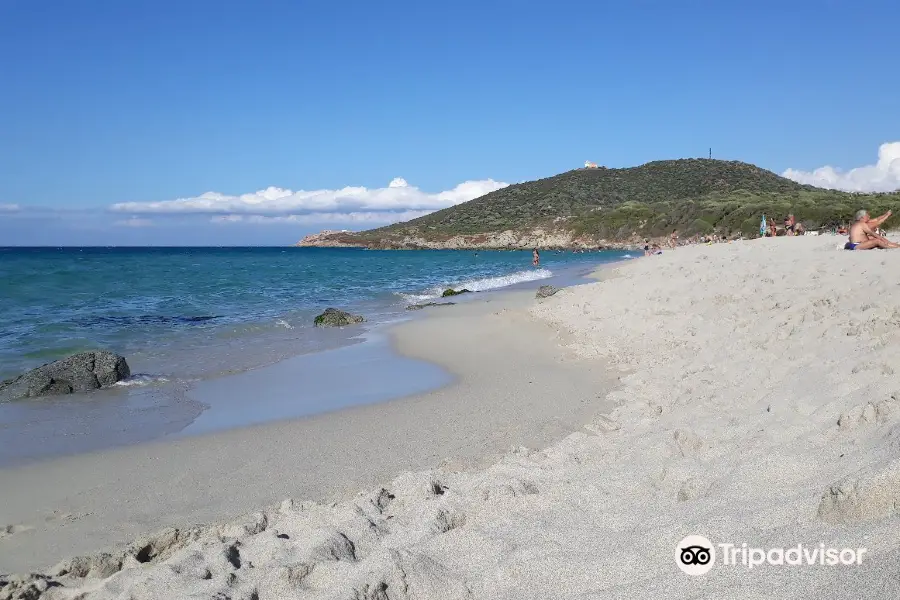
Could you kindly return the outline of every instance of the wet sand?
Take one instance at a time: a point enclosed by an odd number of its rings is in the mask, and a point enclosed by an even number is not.
[[[79,455],[0,470],[0,523],[10,530],[0,540],[0,573],[44,568],[67,556],[108,548],[164,526],[184,526],[229,518],[287,497],[334,501],[350,496],[361,488],[387,482],[400,471],[438,467],[469,468],[487,465],[515,446],[543,447],[582,427],[604,404],[603,397],[611,384],[601,363],[577,366],[558,353],[559,332],[528,317],[527,309],[534,301],[534,290],[495,294],[482,300],[429,309],[425,316],[392,329],[394,346],[404,355],[443,366],[446,386],[432,392],[308,417]],[[281,396],[305,390],[320,393],[335,376],[355,380],[365,393],[367,366],[351,361],[328,360],[362,350],[363,344],[317,355],[314,371],[295,369],[293,359],[263,369],[205,383],[198,388],[200,401],[213,402],[216,394],[227,394],[227,404],[196,421],[196,432],[239,422],[257,405],[262,418],[284,417]],[[267,396],[252,393],[257,383],[278,394]],[[234,391],[244,396],[246,404],[236,404]],[[386,390],[371,389],[373,402]],[[407,376],[401,371],[390,371],[397,381]],[[434,379],[417,383],[433,385]]]

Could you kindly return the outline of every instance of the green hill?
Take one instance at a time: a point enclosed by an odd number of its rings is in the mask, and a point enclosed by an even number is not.
[[[796,183],[764,169],[743,162],[702,159],[681,159],[651,162],[637,167],[617,169],[578,169],[543,179],[509,186],[468,202],[409,221],[344,237],[345,241],[383,247],[408,245],[409,238],[438,242],[459,236],[483,241],[484,236],[508,230],[523,232],[539,228],[545,231],[565,232],[576,238],[596,242],[626,242],[647,237],[663,236],[677,228],[683,236],[716,232],[727,235],[756,234],[762,213],[780,221],[791,212],[809,228],[828,227],[848,222],[861,206],[877,213],[898,204],[900,193],[863,195],[821,189]]]

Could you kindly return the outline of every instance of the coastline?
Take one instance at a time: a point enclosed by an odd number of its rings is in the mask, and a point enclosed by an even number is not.
[[[541,302],[521,294],[518,307],[484,302],[469,324],[477,340],[465,337],[459,314],[479,308],[477,303],[441,309],[400,329],[397,348],[405,352],[446,353],[463,375],[456,385],[423,397],[348,410],[326,438],[304,437],[295,422],[278,425],[291,430],[277,441],[270,426],[260,435],[224,443],[189,455],[205,460],[205,475],[167,463],[169,474],[136,483],[134,468],[144,477],[168,459],[185,465],[184,453],[168,455],[144,445],[140,463],[122,459],[133,470],[111,485],[138,486],[153,506],[190,496],[211,515],[137,540],[131,547],[67,562],[51,572],[48,599],[86,592],[86,598],[197,596],[317,598],[519,598],[770,597],[893,598],[900,596],[900,541],[897,508],[900,496],[900,297],[871,293],[900,285],[890,251],[844,252],[840,238],[818,236],[696,246],[618,265],[601,282],[567,289]],[[748,566],[718,562],[705,577],[685,576],[675,565],[677,543],[689,534],[750,548],[853,548],[867,551],[861,563]],[[5,490],[29,485],[32,505],[40,486],[67,501],[87,502],[89,493],[110,492],[83,480],[108,466],[99,455],[81,472],[44,472],[35,480],[0,478]],[[331,447],[340,463],[323,480],[330,494],[290,494],[297,499],[269,502],[287,477],[307,485]],[[519,424],[529,415],[549,444],[542,450],[501,447],[525,431]],[[126,521],[114,515],[31,531],[35,539],[71,541],[65,528]],[[145,517],[135,531],[167,525],[172,518],[131,502],[109,507]],[[31,520],[0,542],[0,549],[26,550]],[[223,499],[252,504],[242,517],[222,505]],[[307,445],[307,455],[277,444],[284,439]],[[494,451],[477,447],[502,435]],[[221,494],[230,484],[234,497]]]
[[[0,275],[21,284],[20,294],[12,297],[0,345],[0,379],[7,379],[79,351],[105,348],[125,357],[142,382],[186,383],[259,368],[293,356],[349,345],[358,331],[404,317],[406,304],[437,297],[448,287],[467,287],[475,292],[551,276],[551,272],[614,260],[619,253],[551,254],[542,269],[532,269],[530,253],[440,251],[403,254],[328,248],[118,248],[24,249],[5,253]],[[341,331],[313,327],[313,318],[329,306],[364,315],[368,324]],[[73,278],[81,283],[58,301],[58,286]],[[129,383],[140,386],[137,377]]]
[[[107,549],[164,526],[186,527],[201,522],[219,521],[289,497],[331,502],[348,498],[359,489],[387,483],[397,472],[439,467],[472,468],[487,466],[514,446],[543,447],[582,427],[594,415],[596,396],[610,384],[606,372],[593,365],[587,372],[557,361],[554,329],[527,320],[527,309],[534,300],[534,289],[496,292],[455,306],[439,307],[389,329],[393,348],[402,356],[437,364],[455,376],[453,382],[426,393],[299,418],[237,428],[204,435],[172,438],[54,459],[0,470],[0,489],[4,489],[0,521],[11,532],[0,538],[0,572],[43,569],[68,556]]]
[[[130,380],[89,394],[76,394],[31,401],[0,403],[0,467],[20,465],[75,453],[89,452],[177,437],[185,430],[209,432],[252,423],[307,416],[352,405],[402,397],[444,385],[449,376],[437,367],[388,351],[383,331],[396,324],[432,311],[404,311],[406,304],[440,299],[441,286],[421,288],[411,287],[405,292],[384,292],[379,298],[338,306],[367,317],[367,323],[343,328],[316,328],[312,326],[314,312],[302,310],[274,317],[265,325],[201,332],[190,345],[172,346],[164,339],[126,354],[134,375]],[[585,271],[615,259],[617,255],[593,254],[568,262],[569,258],[550,257],[550,268],[495,273],[496,268],[474,265],[468,277],[437,270],[430,279],[450,281],[477,292],[452,299],[456,303],[479,301],[505,291],[530,289],[544,283],[567,285],[584,282]],[[342,377],[338,365],[344,362],[355,366],[356,378]],[[246,397],[258,398],[258,410],[241,410]]]

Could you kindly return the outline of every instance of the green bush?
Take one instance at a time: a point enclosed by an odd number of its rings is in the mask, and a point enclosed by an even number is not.
[[[761,219],[761,217],[749,217],[740,223],[739,229],[740,233],[746,237],[754,237],[759,234],[759,230]]]
[[[689,235],[704,235],[713,233],[715,229],[712,224],[705,220],[701,219],[695,219],[688,228],[686,232]]]

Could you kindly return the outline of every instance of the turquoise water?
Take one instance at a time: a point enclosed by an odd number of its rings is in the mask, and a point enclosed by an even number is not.
[[[570,253],[544,252],[540,268],[531,267],[531,252],[409,251],[368,251],[353,249],[259,248],[0,248],[0,376],[10,376],[78,350],[103,347],[125,355],[134,376],[123,385],[90,394],[44,398],[38,401],[0,403],[0,467],[65,455],[305,416],[417,394],[449,383],[453,377],[436,366],[394,354],[378,325],[423,314],[404,310],[408,304],[438,298],[445,287],[466,287],[476,293],[454,298],[458,303],[474,300],[496,290],[545,284],[570,285],[599,264],[627,258],[626,252]],[[312,327],[313,317],[330,305],[365,315],[367,324],[339,329]]]
[[[400,318],[407,304],[436,298],[444,287],[453,286],[485,291],[542,280],[624,258],[625,252],[564,253],[544,252],[540,268],[531,267],[531,252],[473,251],[371,251],[354,249],[281,248],[0,248],[0,377],[10,376],[84,348],[106,348],[125,355],[138,377],[195,379],[244,370],[294,355],[342,345],[352,333],[312,329],[312,317],[329,305],[363,313],[371,323]]]

